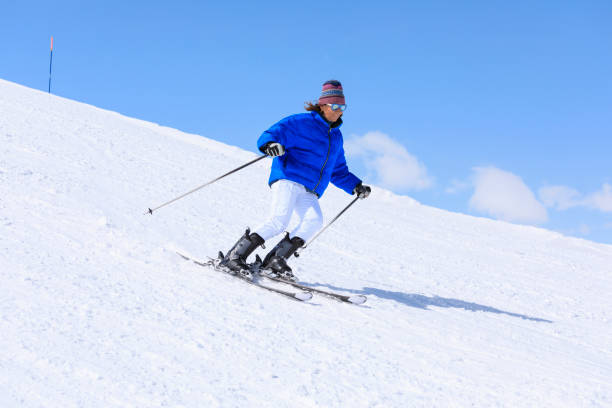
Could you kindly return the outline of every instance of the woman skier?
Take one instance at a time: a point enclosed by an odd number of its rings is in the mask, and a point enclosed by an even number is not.
[[[269,182],[273,195],[270,217],[252,233],[248,229],[222,260],[222,264],[235,272],[251,279],[247,257],[267,240],[285,231],[294,211],[297,215],[300,221],[293,231],[286,233],[282,239],[265,257],[262,267],[268,275],[287,280],[297,280],[286,261],[316,233],[323,226],[323,217],[318,200],[323,194],[330,182],[350,194],[356,194],[364,200],[372,190],[348,170],[343,147],[343,139],[339,128],[342,123],[341,117],[346,107],[342,84],[334,79],[323,83],[322,92],[317,104],[306,103],[306,112],[289,116],[276,123],[261,135],[257,143],[260,151],[270,156],[274,157]]]

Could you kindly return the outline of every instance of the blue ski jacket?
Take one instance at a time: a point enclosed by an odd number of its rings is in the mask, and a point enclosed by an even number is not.
[[[343,147],[343,138],[339,128],[342,123],[340,120],[333,124],[329,124],[319,113],[313,111],[289,116],[281,120],[272,126],[261,135],[257,143],[259,150],[263,152],[265,147],[268,143],[275,142],[282,144],[285,149],[285,154],[274,158],[269,181],[270,185],[280,179],[286,179],[302,184],[305,188],[321,197],[331,181],[336,186],[350,194],[361,181],[348,170]]]

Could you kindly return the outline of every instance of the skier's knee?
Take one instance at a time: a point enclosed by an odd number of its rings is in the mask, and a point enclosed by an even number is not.
[[[315,232],[319,230],[323,227],[323,218],[321,217],[315,217],[317,218],[312,218],[306,221],[305,224],[305,228],[309,230],[309,231],[313,231]]]

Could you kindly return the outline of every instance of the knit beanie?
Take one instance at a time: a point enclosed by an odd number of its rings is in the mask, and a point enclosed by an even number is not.
[[[328,104],[345,104],[345,99],[342,86],[340,82],[336,80],[329,80],[323,84],[321,96],[319,98],[318,103],[319,105]]]

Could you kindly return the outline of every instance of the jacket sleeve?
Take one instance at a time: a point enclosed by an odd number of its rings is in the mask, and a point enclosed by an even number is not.
[[[335,165],[331,177],[331,181],[334,185],[352,195],[354,188],[362,181],[349,171],[346,161],[343,147],[341,147],[337,157]]]
[[[285,147],[287,147],[288,134],[291,130],[289,123],[291,117],[288,117],[281,120],[262,133],[257,142],[258,149],[263,153],[265,153],[263,148],[267,144],[272,142],[276,142],[281,144]]]

